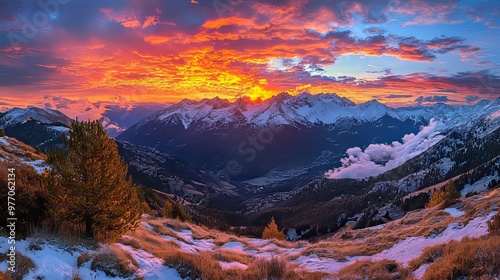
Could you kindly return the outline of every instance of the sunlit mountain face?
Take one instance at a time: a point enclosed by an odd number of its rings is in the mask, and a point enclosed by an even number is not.
[[[396,0],[310,1],[251,1],[205,0],[153,1],[44,0],[40,1],[7,0],[0,3],[0,104],[4,109],[32,105],[49,109],[60,109],[70,116],[101,117],[107,106],[137,107],[141,104],[176,103],[185,98],[196,100],[218,96],[233,101],[243,97],[256,101],[284,92],[294,95],[304,92],[314,94],[322,92],[334,93],[358,103],[374,99],[392,106],[442,103],[459,104],[474,103],[478,100],[497,98],[500,92],[500,59],[498,55],[500,31],[500,3],[495,0],[470,1],[448,0],[423,0],[401,1]],[[97,108],[98,116],[84,113]]]

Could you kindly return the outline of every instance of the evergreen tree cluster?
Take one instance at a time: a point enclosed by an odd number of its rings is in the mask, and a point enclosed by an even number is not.
[[[182,221],[190,221],[191,219],[187,213],[182,205],[177,203],[173,203],[171,202],[167,199],[164,206],[163,211],[163,216],[167,218],[178,219]]]
[[[429,201],[430,197],[428,193],[427,192],[423,192],[416,195],[412,196],[403,200],[401,204],[401,208],[405,211],[413,211],[413,210],[425,208],[425,207]]]
[[[443,187],[445,188],[435,189],[429,201],[426,206],[427,207],[433,207],[442,204],[443,202],[445,206],[448,206],[455,202],[455,201],[461,197],[461,194],[455,186],[452,181],[450,181]]]
[[[492,179],[488,185],[488,189],[491,189],[500,188],[500,182],[494,179]]]

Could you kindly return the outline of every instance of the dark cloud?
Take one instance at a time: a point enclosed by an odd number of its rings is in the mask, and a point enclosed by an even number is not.
[[[436,91],[436,92],[447,93],[455,93],[459,92],[455,89],[439,89],[437,90]]]
[[[433,96],[425,96],[427,97],[421,96],[419,97],[413,101],[419,104],[426,102],[437,103],[445,103],[449,101],[449,100],[448,96],[442,96],[437,95]]]
[[[393,73],[391,69],[387,68],[380,70],[376,70],[366,71],[366,73],[379,74],[389,75],[393,75]]]
[[[6,54],[8,51],[0,51],[0,86],[40,86],[46,84],[54,79],[54,77],[58,72],[58,67],[68,65],[68,60],[63,59],[52,56],[46,52],[42,51],[28,49],[18,53],[18,57],[14,57]]]
[[[405,98],[410,98],[415,96],[413,95],[397,94],[391,94],[387,96],[383,96],[386,98],[394,99]]]
[[[370,35],[377,34],[382,34],[386,32],[386,31],[380,28],[376,27],[371,27],[364,30],[365,33]]]
[[[478,100],[479,98],[480,97],[476,95],[472,95],[470,96],[466,96],[465,98],[466,102],[471,103]]]

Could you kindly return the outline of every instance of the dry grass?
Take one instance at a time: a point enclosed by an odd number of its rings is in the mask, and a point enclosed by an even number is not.
[[[264,279],[283,279],[296,280],[300,279],[315,280],[326,279],[327,275],[328,274],[315,272],[310,272],[299,270],[297,265],[293,265],[289,263],[286,259],[279,257],[274,257],[269,260],[262,258],[258,258],[250,265],[246,271],[245,279],[253,279],[257,280]]]
[[[100,270],[105,272],[106,276],[127,278],[132,276],[136,273],[138,266],[137,261],[127,252],[123,250],[116,246],[109,245],[105,250],[101,252],[94,255],[90,268],[95,271]]]
[[[500,189],[495,189],[483,195],[480,195],[469,197],[467,201],[461,209],[467,213],[464,216],[466,222],[473,219],[478,216],[485,215],[489,213],[494,211],[498,211],[500,203]]]
[[[28,257],[19,252],[17,252],[15,258],[16,265],[16,269],[15,272],[11,273],[0,274],[0,279],[7,279],[22,280],[24,276],[24,275],[28,274],[31,270],[35,269],[36,267],[32,260]],[[0,254],[0,262],[6,262],[8,259],[7,253],[4,253]]]
[[[83,280],[83,278],[80,273],[78,269],[73,269],[72,273],[71,280]]]
[[[254,261],[255,257],[252,255],[232,250],[222,249],[217,249],[211,253],[212,257],[216,259],[216,260],[228,262],[234,262],[234,261],[247,265]]]
[[[413,271],[418,269],[421,265],[425,264],[429,264],[434,262],[442,256],[443,250],[446,245],[444,244],[440,244],[434,246],[425,248],[422,253],[418,258],[414,259],[409,262],[409,268]]]
[[[163,223],[164,226],[167,226],[172,228],[177,231],[181,231],[183,229],[192,230],[193,225],[176,219],[163,219],[159,220],[154,220]]]
[[[11,278],[10,273],[0,271],[0,280],[12,280],[12,276]]]
[[[95,250],[99,248],[99,244],[96,240],[92,239],[79,237],[69,233],[57,232],[55,233],[49,230],[38,228],[32,231],[30,237],[35,240],[42,240],[70,252],[73,251],[77,251],[76,247],[82,247],[86,248],[90,250]],[[42,243],[38,245],[43,245]]]
[[[208,229],[206,226],[198,226],[194,225],[191,229],[192,231],[192,235],[193,239],[214,239],[215,237],[213,230]]]
[[[164,258],[168,255],[173,251],[177,251],[181,246],[173,240],[167,240],[163,238],[157,233],[151,231],[141,226],[136,230],[128,235],[122,237],[120,241],[122,244],[130,246],[137,249],[142,249],[146,251],[159,258]]]
[[[248,269],[252,272],[252,269],[259,279],[285,279],[290,269],[289,265],[285,259],[281,258],[275,257],[269,260],[263,258],[259,258],[254,262],[252,264]]]
[[[204,252],[197,254],[190,254],[182,252],[178,252],[165,259],[165,265],[176,269],[179,274],[182,278],[193,279],[216,280],[251,280],[274,279],[284,279],[297,280],[301,279],[314,280],[324,279],[326,275],[321,273],[312,273],[298,270],[290,264],[287,260],[280,258],[275,258],[268,260],[260,258],[253,261],[246,270],[230,269],[232,270],[223,270],[216,259],[214,259],[212,254],[208,252]]]
[[[179,274],[182,278],[195,279],[224,279],[224,273],[221,267],[217,261],[211,257],[208,252],[202,252],[198,254],[190,254],[178,251],[168,255],[165,259],[165,265],[176,269]]]
[[[153,228],[153,231],[161,235],[170,236],[176,238],[176,239],[186,243],[190,244],[190,242],[186,240],[174,231],[175,230],[181,230],[176,228],[172,227],[174,230],[169,229],[170,225],[166,223],[162,220],[150,220],[149,223]]]
[[[251,249],[256,249],[255,247],[251,245],[248,239],[248,238],[231,235],[223,232],[215,231],[211,231],[211,235],[215,236],[214,237],[214,242],[217,246],[221,246],[229,242],[239,242],[243,244],[246,248]]]
[[[445,245],[442,249],[442,256],[431,264],[424,275],[424,279],[428,280],[455,279],[461,278],[468,279],[493,279],[500,277],[500,236],[491,236],[478,239],[472,239],[466,238],[459,242],[453,241]]]
[[[331,258],[342,261],[348,257],[357,256],[368,256],[376,254],[391,247],[400,241],[413,236],[422,236],[427,237],[442,233],[448,226],[451,222],[461,222],[466,224],[471,220],[479,216],[486,215],[492,211],[497,211],[500,204],[500,189],[497,189],[483,195],[475,196],[463,199],[461,203],[454,205],[467,213],[458,219],[453,217],[444,211],[439,211],[439,208],[429,208],[408,212],[403,218],[385,224],[383,228],[377,229],[344,230],[337,233],[331,238],[314,244],[308,247],[301,255],[308,255],[315,254],[320,257]],[[294,258],[300,256],[298,253]]]
[[[414,279],[411,275],[411,271],[404,268],[400,265],[394,261],[386,260],[376,262],[370,261],[358,261],[350,265],[345,267],[339,271],[338,276],[342,279],[374,279],[385,280],[408,279]]]
[[[306,255],[316,254],[320,257],[331,258],[338,260],[346,260],[346,257],[353,256],[368,256],[376,254],[391,247],[400,241],[413,236],[430,236],[434,234],[438,234],[445,230],[448,225],[455,220],[448,213],[430,208],[411,212],[401,219],[385,224],[383,228],[375,229],[347,230],[336,233],[333,238],[316,243],[308,247],[303,254]]]
[[[166,265],[177,270],[181,277],[189,279],[225,280],[230,279],[240,280],[283,279],[324,279],[325,273],[311,273],[297,269],[298,265],[292,264],[284,258],[268,260],[256,259],[253,255],[232,250],[217,248],[212,251],[201,252],[194,254],[179,251],[179,246],[174,240],[167,240],[160,235],[172,236],[179,240],[183,240],[175,231],[186,229],[191,230],[194,239],[213,239],[214,243],[220,246],[230,242],[240,242],[250,249],[257,249],[252,246],[247,238],[235,236],[215,230],[170,219],[147,219],[143,221],[154,227],[152,231],[143,226],[123,237],[120,242],[127,245],[147,251],[164,260]],[[231,262],[237,262],[247,265],[249,269],[231,269],[223,270],[218,261]],[[306,247],[307,242],[294,243],[283,241],[276,245],[286,248]]]
[[[259,250],[260,245],[253,245],[248,238],[240,237],[199,226],[169,219],[145,220],[154,228],[153,232],[143,226],[122,239],[122,243],[127,244],[135,248],[141,248],[165,260],[165,265],[175,268],[182,277],[193,279],[256,279],[324,279],[331,275],[301,271],[297,264],[293,264],[289,261],[302,255],[316,254],[320,257],[344,260],[348,257],[361,255],[368,256],[378,253],[409,237],[418,236],[427,237],[441,233],[453,222],[465,222],[478,216],[485,215],[498,208],[500,200],[498,190],[486,195],[467,198],[455,206],[466,212],[464,216],[456,218],[437,208],[430,208],[410,212],[401,219],[387,223],[381,228],[354,230],[345,230],[337,233],[330,239],[313,244],[306,242],[273,241],[270,243],[282,248],[291,249],[304,248],[304,251],[291,256],[268,260],[258,258],[250,254],[219,248],[210,251],[193,254],[179,251],[179,245],[174,241],[165,239],[160,235],[168,235],[183,240],[176,231],[186,229],[192,230],[193,239],[211,239],[218,247],[230,242],[240,242],[249,249]],[[500,253],[500,248],[491,245],[491,241],[488,241],[489,246],[474,245],[480,250],[476,252],[469,247],[465,249],[471,252],[472,256],[460,252],[451,254],[457,250],[454,242],[425,249],[420,257],[410,262],[409,267],[405,268],[393,261],[386,260],[377,262],[363,261],[357,262],[342,269],[336,277],[343,279],[412,279],[411,272],[417,269],[424,264],[430,264],[427,274],[434,273],[438,276],[428,276],[428,279],[447,279],[446,273],[457,270],[455,266],[470,262],[481,267],[480,272],[495,271],[493,267],[495,258],[500,259],[500,256],[488,247],[493,247]],[[248,266],[247,270],[237,269],[223,270],[218,261],[242,263]],[[463,275],[476,276],[477,272],[467,272]],[[446,260],[447,264],[438,264]],[[459,255],[463,259],[456,259]]]
[[[77,257],[77,267],[81,267],[84,263],[88,262],[92,259],[92,255],[88,253],[83,253]]]
[[[272,244],[273,243],[278,246],[282,248],[291,249],[295,249],[307,247],[310,243],[306,241],[290,242],[291,241],[281,240],[273,240]]]
[[[6,140],[12,144],[10,145],[0,145],[0,157],[8,160],[16,162],[20,162],[20,158],[31,161],[40,160],[45,160],[45,155],[37,153],[36,149],[12,137],[8,137]]]

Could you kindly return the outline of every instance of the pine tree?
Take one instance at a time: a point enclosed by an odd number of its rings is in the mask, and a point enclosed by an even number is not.
[[[48,153],[47,160],[53,167],[44,177],[44,184],[48,193],[53,215],[53,220],[56,224],[60,221],[71,221],[76,224],[84,224],[86,235],[100,240],[111,241],[127,230],[136,228],[139,224],[141,212],[141,204],[137,196],[136,188],[132,183],[131,177],[127,179],[127,165],[120,159],[116,143],[107,134],[101,124],[97,121],[79,122],[72,122],[72,127],[67,138],[63,133],[64,148]]]
[[[0,137],[2,137],[6,136],[5,132],[3,128],[0,128]]]
[[[150,215],[152,214],[152,210],[149,205],[146,201],[142,201],[141,204],[142,212],[146,214]]]
[[[449,181],[445,186],[443,189],[435,189],[433,193],[431,198],[427,204],[426,207],[433,207],[442,203],[446,206],[450,205],[454,202],[459,198],[461,197],[461,194],[455,186],[452,181]]]
[[[177,218],[182,221],[190,221],[190,217],[189,216],[186,212],[182,206],[182,205],[175,203],[172,207],[172,218],[177,219]]]
[[[164,206],[163,211],[163,216],[166,218],[173,218],[173,206],[171,202],[167,199]]]
[[[285,235],[283,231],[284,230],[278,230],[278,227],[275,221],[274,217],[272,217],[268,225],[267,226],[264,230],[262,236],[263,239],[274,239],[283,240],[285,239]]]

